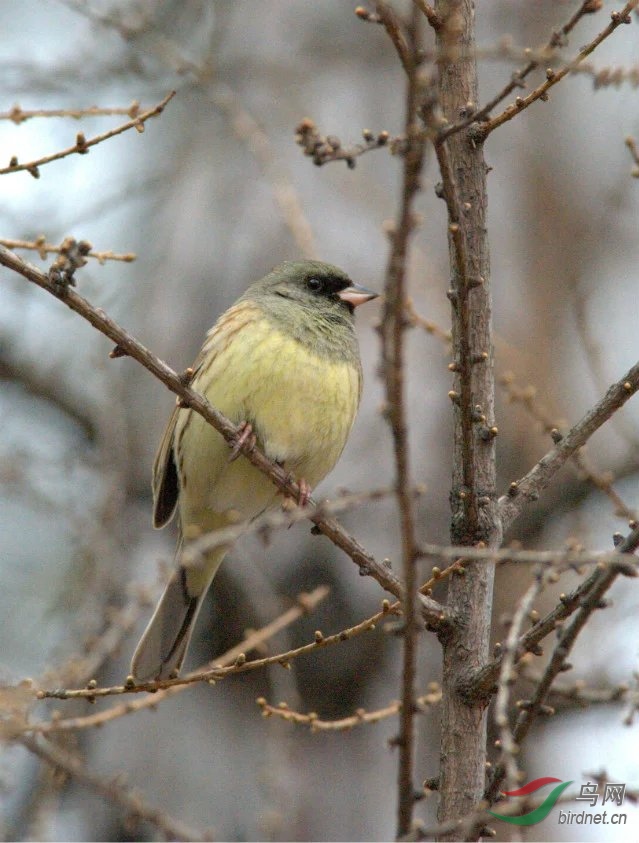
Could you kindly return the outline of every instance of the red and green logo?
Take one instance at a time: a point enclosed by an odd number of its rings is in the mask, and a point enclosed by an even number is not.
[[[560,782],[548,795],[542,804],[532,811],[523,815],[515,816],[503,815],[489,811],[492,816],[511,824],[521,826],[527,826],[537,824],[546,818],[563,792],[573,781],[567,781],[563,782],[559,779],[554,777],[541,777],[533,780],[517,790],[507,791],[502,791],[503,795],[512,797],[527,796],[552,783]]]

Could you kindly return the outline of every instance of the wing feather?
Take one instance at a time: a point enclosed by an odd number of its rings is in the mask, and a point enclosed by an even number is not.
[[[153,526],[160,529],[171,520],[176,508],[179,491],[179,484],[173,446],[174,434],[180,407],[175,406],[165,430],[154,461],[152,480],[153,502]]]

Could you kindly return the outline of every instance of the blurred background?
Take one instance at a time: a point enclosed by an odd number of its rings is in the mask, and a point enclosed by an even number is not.
[[[94,0],[4,0],[0,63],[4,80],[0,109],[154,105],[174,88],[178,93],[162,115],[89,151],[42,167],[39,180],[23,172],[3,176],[0,237],[58,242],[69,234],[101,250],[137,253],[134,264],[92,262],[78,274],[79,289],[178,371],[189,366],[213,320],[253,281],[280,261],[312,253],[347,270],[354,280],[382,289],[388,246],[384,226],[398,208],[401,162],[383,149],[361,157],[353,171],[338,163],[317,169],[294,143],[294,127],[306,116],[345,144],[360,141],[362,129],[402,133],[404,75],[383,28],[357,20],[350,2],[283,0]],[[32,677],[46,686],[71,685],[82,664],[95,664],[99,684],[121,682],[151,606],[140,602],[141,587],[154,597],[173,556],[175,529],[151,530],[150,467],[174,398],[132,359],[109,360],[110,343],[52,297],[3,269],[0,286],[0,457],[1,683]],[[559,427],[572,425],[637,359],[639,188],[624,137],[639,137],[637,82],[596,89],[588,73],[570,78],[488,139],[489,213],[498,375],[507,377],[498,394],[500,492],[530,467],[552,445],[540,417]],[[380,840],[394,835],[397,758],[387,743],[398,728],[393,720],[338,733],[319,733],[261,716],[255,697],[333,719],[385,705],[399,696],[399,641],[380,625],[374,632],[295,661],[291,669],[256,672],[185,692],[157,707],[63,739],[105,781],[123,772],[145,800],[220,840]],[[189,667],[217,656],[290,606],[300,592],[328,583],[330,598],[267,645],[274,653],[350,626],[378,610],[383,593],[325,539],[300,524],[264,543],[247,537],[228,556],[200,619]],[[0,760],[2,828],[4,839],[95,840],[154,839],[160,832],[147,823],[132,827],[122,809],[75,782],[53,775],[20,745],[7,745]],[[427,489],[419,501],[419,538],[447,543],[451,431],[447,343],[417,326],[408,334],[408,384],[413,478]],[[539,723],[522,762],[529,779],[546,774],[585,783],[588,772],[606,769],[613,781],[639,784],[638,729],[621,725],[627,706],[618,702],[583,711],[567,703],[549,724]],[[611,549],[611,534],[626,527],[608,496],[585,477],[583,467],[568,466],[508,538],[530,547]],[[393,481],[390,433],[379,412],[383,390],[377,374],[379,304],[357,313],[366,383],[360,414],[346,451],[317,496],[389,487]],[[484,0],[478,8],[482,101],[501,89],[521,62],[493,56],[543,44],[580,4],[556,0]],[[580,640],[567,681],[602,687],[632,681],[639,666],[637,589],[620,585],[611,592],[613,607],[597,616]],[[439,175],[429,160],[418,205],[423,221],[410,254],[410,291],[416,312],[445,331],[450,328],[445,208],[433,191]],[[586,452],[591,472],[611,472],[628,511],[639,510],[639,413],[633,400],[592,441]],[[27,161],[74,144],[77,130],[91,137],[128,119],[113,117],[0,121],[0,161]],[[341,520],[377,558],[399,558],[395,501],[387,497],[346,513]],[[592,68],[639,66],[636,24],[620,28],[592,57]],[[438,712],[436,707],[419,720],[417,783],[438,773]],[[511,567],[499,571],[494,631],[527,585],[528,573]],[[602,12],[582,19],[565,52],[568,57],[601,30],[618,4],[605,2]],[[439,678],[439,645],[425,634],[420,643],[420,689]],[[113,609],[133,606],[130,631],[102,654],[103,631],[113,628]],[[575,839],[553,814],[531,835],[535,839]],[[33,715],[93,713],[90,705],[62,703]],[[572,585],[565,579],[536,606],[543,613]],[[625,805],[630,820],[622,839],[637,839],[638,811]],[[419,804],[418,813],[428,824],[436,809],[434,797]]]

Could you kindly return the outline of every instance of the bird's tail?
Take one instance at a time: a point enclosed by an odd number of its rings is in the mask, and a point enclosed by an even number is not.
[[[131,673],[138,682],[169,678],[179,673],[188,648],[197,617],[211,582],[225,554],[224,550],[220,549],[209,555],[204,566],[190,570],[181,565],[174,571],[136,648],[131,662]]]

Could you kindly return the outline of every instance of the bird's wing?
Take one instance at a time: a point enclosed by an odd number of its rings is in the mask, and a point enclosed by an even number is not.
[[[153,502],[153,526],[159,529],[171,520],[176,507],[179,490],[179,484],[173,449],[173,440],[179,409],[177,405],[173,411],[165,430],[154,461],[152,480]]]
[[[174,452],[174,439],[179,413],[182,408],[176,404],[165,429],[154,461],[152,477],[153,507],[153,524],[157,529],[165,526],[172,518],[176,508],[179,492],[179,483]],[[200,371],[206,356],[207,345],[198,354],[192,368],[191,384]]]

